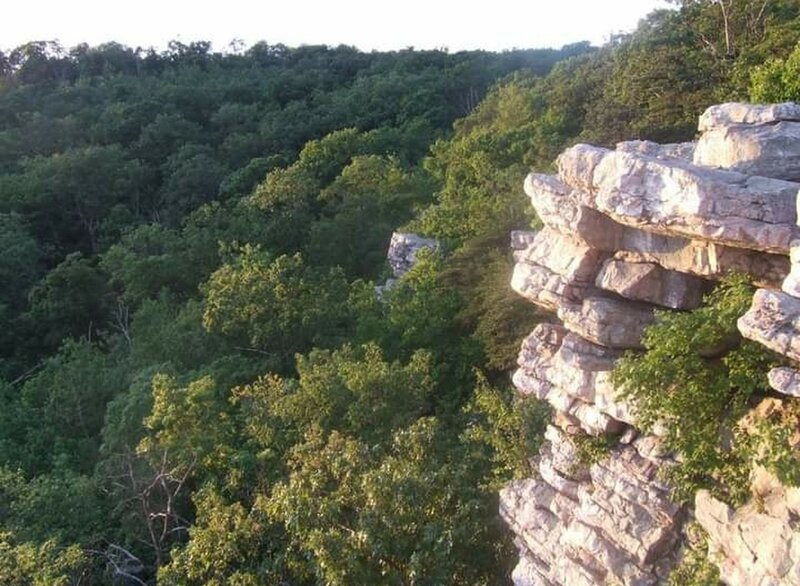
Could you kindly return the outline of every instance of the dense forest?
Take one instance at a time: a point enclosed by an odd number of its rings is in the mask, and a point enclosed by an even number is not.
[[[521,339],[542,316],[509,290],[508,230],[537,225],[520,189],[529,168],[548,170],[560,149],[579,140],[607,145],[623,139],[689,140],[706,105],[734,99],[800,99],[800,0],[682,0],[645,18],[636,30],[597,48],[587,44],[500,53],[424,51],[365,53],[349,47],[255,45],[245,50],[219,54],[207,43],[171,43],[166,52],[136,50],[116,44],[65,49],[52,42],[32,42],[0,55],[0,583],[11,585],[161,584],[302,585],[410,584],[475,586],[507,583],[515,552],[496,512],[498,487],[528,468],[548,414],[543,406],[514,397],[507,380]],[[390,236],[397,228],[436,237],[442,250],[421,255],[413,269],[379,300],[373,288],[390,274],[384,260]]]

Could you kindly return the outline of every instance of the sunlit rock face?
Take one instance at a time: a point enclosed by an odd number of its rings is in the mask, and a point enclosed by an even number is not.
[[[523,186],[545,228],[539,231],[513,233],[512,242],[516,264],[511,283],[515,291],[553,315],[553,321],[539,325],[523,343],[513,381],[520,392],[550,403],[555,413],[536,461],[537,477],[512,482],[501,493],[500,513],[516,536],[521,559],[512,576],[515,585],[661,584],[680,556],[685,520],[693,511],[672,501],[658,471],[674,463],[657,436],[643,434],[636,426],[636,412],[617,396],[610,375],[622,352],[642,349],[642,335],[657,311],[682,311],[697,308],[718,279],[732,271],[746,272],[759,287],[751,310],[738,321],[742,334],[800,363],[800,241],[796,213],[800,170],[800,108],[794,103],[768,106],[725,104],[711,108],[700,118],[698,143],[663,145],[645,141],[623,142],[614,151],[583,144],[569,148],[558,159],[558,175],[529,174]],[[754,490],[771,490],[770,509],[733,511],[704,493],[697,496],[696,518],[708,531],[726,584],[800,584],[800,535],[794,509],[800,497],[763,479],[754,479]],[[601,461],[586,463],[579,455],[577,436],[615,436],[615,447]],[[800,396],[800,367],[784,366],[769,373],[770,386],[788,398]],[[752,541],[763,530],[764,543]]]
[[[800,360],[800,322],[798,318],[800,314],[800,299],[794,297],[781,292],[764,289],[756,291],[750,310],[738,320],[738,327],[743,336],[758,342],[773,350],[793,360]]]
[[[711,241],[729,246],[782,254],[788,253],[790,243],[796,231],[796,199],[799,183],[698,166],[676,159],[660,159],[638,153],[603,149],[588,145],[575,145],[560,155],[558,162],[560,176],[566,185],[579,193],[581,203],[606,215],[621,224],[651,232]]]
[[[580,462],[568,438],[555,426],[547,430],[548,441],[537,460],[540,478],[514,481],[501,492],[500,513],[516,534],[522,557],[514,576],[515,584],[586,584],[619,583],[641,585],[657,584],[663,577],[667,555],[679,538],[680,512],[656,477],[658,461],[642,456],[633,445],[623,447],[608,461],[588,466]]]
[[[711,107],[700,119],[700,129],[703,133],[694,152],[694,162],[700,165],[725,168],[748,174],[796,181],[800,179],[800,108],[792,103],[755,107],[751,104],[729,103]]]
[[[761,466],[756,465],[750,477],[752,500],[736,510],[716,499],[707,491],[699,491],[695,498],[695,517],[707,532],[710,554],[718,563],[722,579],[728,584],[799,584],[800,578],[800,488],[783,486],[774,475]],[[764,399],[741,420],[740,426],[749,433],[767,418],[781,417],[787,406],[786,401],[771,397]],[[800,436],[796,433],[788,440],[790,447],[796,449],[800,443]],[[775,372],[775,368],[770,375],[771,383]]]

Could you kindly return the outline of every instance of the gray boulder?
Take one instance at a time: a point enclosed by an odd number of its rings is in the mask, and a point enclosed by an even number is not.
[[[745,315],[740,318],[737,323],[739,331],[744,337],[760,343],[768,348],[793,360],[800,361],[800,300],[781,292],[763,289],[759,289],[754,296],[751,307]]]

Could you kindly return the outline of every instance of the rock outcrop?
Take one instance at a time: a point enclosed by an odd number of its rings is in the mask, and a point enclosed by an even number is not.
[[[376,294],[380,300],[384,293],[392,288],[398,279],[407,273],[414,266],[418,252],[424,249],[438,251],[440,247],[437,240],[423,237],[413,233],[393,232],[387,253],[387,260],[392,270],[393,277],[389,278],[384,284],[375,287]]]
[[[737,104],[725,104],[709,108],[700,119],[700,129],[703,134],[694,152],[694,162],[700,165],[724,168],[750,174],[797,181],[800,177],[800,159],[797,155],[800,150],[800,107],[793,103],[759,106]]]
[[[747,585],[800,584],[800,489],[782,487],[771,475],[762,470],[757,473],[753,483],[756,491],[755,497],[752,502],[735,510],[713,497],[706,491],[700,491],[695,498],[695,516],[709,536],[710,556],[718,562],[721,579],[728,584]]]
[[[726,104],[710,108],[701,118],[699,142],[665,146],[643,141],[621,142],[614,151],[581,144],[566,150],[558,159],[558,175],[530,174],[524,188],[545,227],[539,232],[517,232],[511,237],[516,263],[511,284],[517,293],[558,317],[559,323],[541,323],[523,343],[513,381],[520,392],[548,402],[555,413],[536,463],[538,477],[513,482],[501,492],[501,514],[514,532],[521,559],[513,575],[515,585],[662,584],[680,553],[684,520],[690,512],[673,502],[657,471],[674,463],[660,448],[661,440],[636,429],[636,412],[616,395],[610,374],[623,351],[641,349],[642,332],[653,320],[655,311],[696,309],[715,281],[731,271],[747,272],[760,287],[750,311],[738,321],[742,334],[800,363],[800,243],[796,212],[800,174],[800,105],[792,104],[769,106]],[[698,495],[696,518],[709,532],[711,550],[718,555],[722,577],[730,584],[800,584],[800,534],[794,520],[799,518],[800,495],[786,490],[771,493],[767,509],[732,511],[705,493]],[[579,452],[580,436],[616,435],[618,443],[603,460],[588,464]],[[784,366],[769,373],[771,387],[790,398],[800,395],[800,371]],[[770,544],[757,542],[759,532],[769,537]]]
[[[580,461],[572,444],[557,427],[550,426],[547,432],[549,442],[540,454],[538,468],[541,478],[516,481],[501,491],[501,514],[517,535],[517,544],[522,554],[522,562],[513,575],[517,584],[553,584],[590,585],[605,583],[620,583],[644,586],[657,583],[664,576],[666,553],[671,551],[678,538],[679,508],[670,501],[666,487],[660,485],[656,477],[657,464],[641,455],[634,446],[624,446],[614,458],[588,467]]]
[[[435,250],[439,250],[439,244],[435,239],[427,238],[411,233],[406,233],[394,232],[391,238],[387,255],[387,259],[392,269],[395,278],[399,278],[409,271],[416,261],[416,257],[420,250],[424,249]]]

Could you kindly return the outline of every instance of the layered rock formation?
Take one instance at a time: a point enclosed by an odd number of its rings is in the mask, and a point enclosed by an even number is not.
[[[556,315],[560,323],[541,323],[524,342],[513,379],[520,392],[551,403],[555,414],[537,461],[538,477],[514,482],[501,492],[501,514],[516,535],[521,558],[513,576],[516,585],[661,584],[679,556],[685,511],[670,500],[670,489],[659,481],[658,470],[672,461],[661,451],[659,437],[643,435],[636,427],[636,413],[617,398],[609,376],[623,350],[640,350],[642,332],[654,320],[654,311],[696,309],[715,281],[731,271],[747,272],[760,287],[751,311],[738,322],[743,334],[796,361],[800,356],[800,266],[800,244],[796,209],[800,175],[800,105],[755,106],[728,104],[712,107],[701,118],[698,144],[662,145],[642,141],[622,143],[612,150],[577,144],[558,158],[558,175],[530,174],[524,187],[545,227],[537,233],[515,233],[511,240],[516,262],[511,286],[525,298]],[[730,511],[707,494],[698,495],[697,519],[709,531],[711,550],[718,556],[723,578],[730,584],[800,584],[800,536],[790,522],[800,499],[786,490],[773,494],[769,507],[755,511]],[[618,435],[619,443],[603,461],[588,464],[579,452],[580,436]],[[771,386],[788,396],[800,395],[800,372],[788,367],[770,372]],[[746,534],[761,527],[772,537],[773,546],[754,545]]]
[[[713,497],[707,491],[700,491],[696,497],[695,506],[697,520],[707,532],[709,537],[710,557],[719,566],[721,579],[727,584],[746,585],[795,585],[800,583],[800,533],[798,525],[798,514],[800,510],[800,489],[783,487],[769,474],[762,470],[754,476],[754,498],[752,502],[735,510]]]

